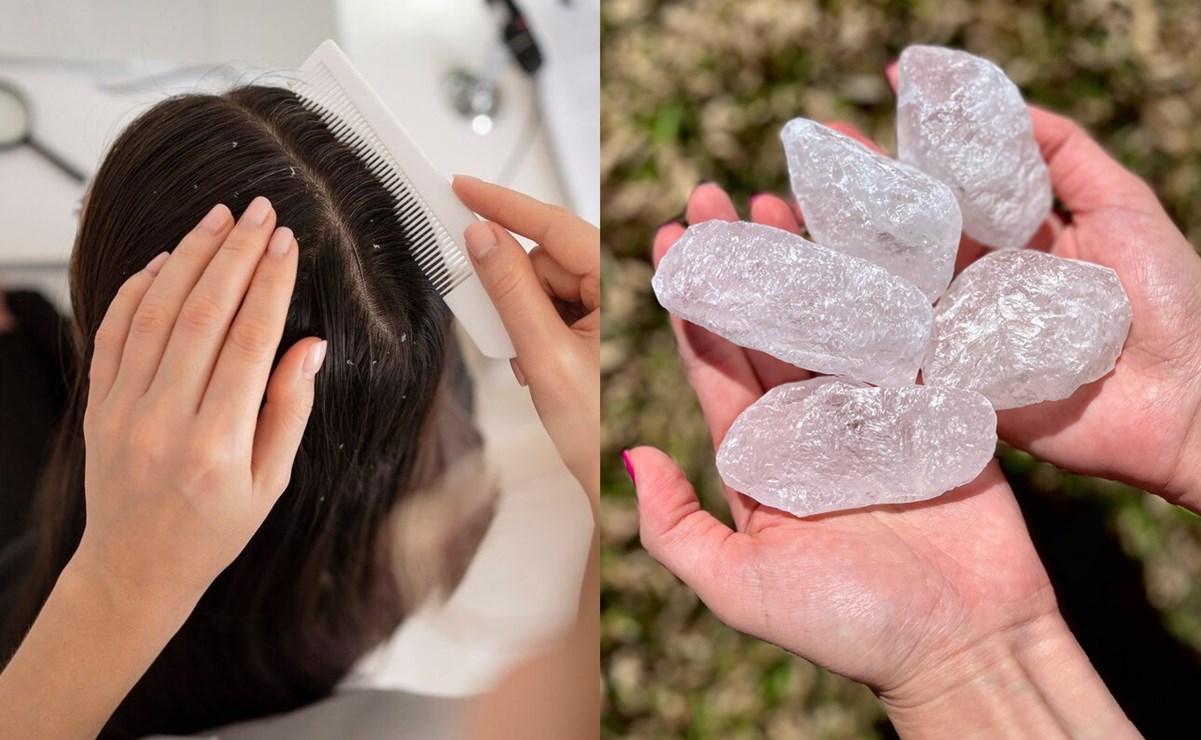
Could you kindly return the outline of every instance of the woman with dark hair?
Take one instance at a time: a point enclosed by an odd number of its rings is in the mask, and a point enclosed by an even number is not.
[[[295,708],[328,694],[352,664],[427,598],[448,593],[458,583],[491,518],[493,490],[476,471],[480,439],[470,420],[470,390],[450,332],[450,314],[410,254],[409,236],[396,226],[391,197],[364,164],[287,90],[250,85],[222,95],[188,95],[163,101],[134,122],[111,148],[87,196],[70,268],[74,320],[69,382],[51,458],[41,480],[31,528],[0,556],[4,656],[13,656],[0,678],[0,726],[28,736],[73,733],[120,737],[187,732]],[[561,452],[594,501],[599,399],[579,404],[597,384],[598,272],[535,254],[521,280],[489,281],[487,268],[517,244],[503,228],[486,227],[504,245],[477,262],[518,347],[519,367]],[[570,337],[536,349],[507,314],[532,304]],[[389,527],[433,496],[454,497],[413,541],[394,541]],[[591,378],[565,379],[546,391],[559,371],[591,373]],[[590,446],[571,426],[591,427]],[[482,183],[476,199],[497,196]]]

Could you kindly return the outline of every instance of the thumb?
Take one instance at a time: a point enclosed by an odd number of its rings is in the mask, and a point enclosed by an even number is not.
[[[652,447],[638,447],[623,454],[637,492],[641,541],[647,552],[693,589],[711,608],[722,601],[721,596],[726,590],[719,581],[729,562],[730,554],[721,551],[737,534],[726,525],[701,508],[694,490],[680,469],[668,455]]]
[[[297,342],[283,355],[269,380],[266,391],[266,402],[260,411],[256,428],[252,458],[252,472],[256,494],[274,504],[290,481],[292,466],[312,410],[315,387],[315,377],[324,362],[327,346],[327,341],[314,338]]]
[[[539,366],[538,355],[548,348],[555,349],[562,343],[562,332],[568,330],[542,286],[527,253],[507,230],[488,222],[477,222],[467,228],[464,237],[470,257],[483,286],[493,302],[512,341],[523,370],[527,376]]]

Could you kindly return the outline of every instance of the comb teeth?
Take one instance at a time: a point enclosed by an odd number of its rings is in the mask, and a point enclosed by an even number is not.
[[[321,62],[293,83],[293,88],[306,108],[317,114],[339,141],[351,147],[395,199],[394,213],[398,223],[410,238],[414,258],[439,295],[444,296],[473,275],[470,261],[446,230],[380,139],[374,128],[354,104],[325,64]]]

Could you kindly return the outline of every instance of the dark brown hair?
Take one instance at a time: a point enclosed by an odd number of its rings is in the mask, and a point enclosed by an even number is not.
[[[300,245],[299,270],[280,353],[301,337],[316,335],[328,340],[328,356],[317,378],[315,404],[287,489],[249,546],[209,589],[190,618],[112,717],[104,735],[132,738],[155,732],[185,733],[296,707],[326,695],[356,659],[391,632],[420,599],[455,586],[490,520],[492,503],[488,485],[455,493],[439,482],[459,455],[480,445],[462,392],[454,392],[452,378],[465,379],[450,331],[450,312],[422,274],[393,215],[393,200],[364,164],[286,89],[246,85],[223,95],[188,95],[165,100],[140,117],[115,141],[91,187],[70,267],[80,367],[38,503],[39,545],[34,566],[8,621],[3,648],[11,656],[77,545],[84,525],[84,448],[81,427],[94,334],[120,284],[159,251],[168,250],[216,203],[226,203],[237,216],[256,195],[267,196]],[[389,538],[389,516],[408,507],[413,513],[435,510],[442,521],[424,550]]]

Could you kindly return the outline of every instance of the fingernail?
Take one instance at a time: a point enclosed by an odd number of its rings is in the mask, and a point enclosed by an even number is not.
[[[311,347],[306,356],[302,366],[302,371],[305,377],[310,379],[314,377],[321,367],[326,356],[327,340],[322,340]]]
[[[891,77],[891,74],[897,65],[899,61],[894,59],[884,65],[883,73],[886,79]]]
[[[242,219],[245,224],[255,227],[262,226],[265,222],[271,210],[271,205],[269,200],[262,196],[258,196],[250,204],[243,214]]]
[[[713,181],[706,180],[702,180],[695,185],[692,190],[693,192],[703,186],[713,184]]]
[[[208,232],[215,234],[220,232],[231,218],[231,214],[228,208],[222,204],[218,204],[212,208],[202,220],[199,225]]]
[[[623,450],[622,454],[622,458],[629,476],[630,476],[631,482],[636,484],[636,479],[634,469],[629,454],[629,450]]]
[[[273,234],[268,244],[267,251],[274,256],[284,256],[289,252],[293,239],[293,233],[289,227],[279,227]]]
[[[672,219],[662,223],[656,228],[656,232],[657,232],[669,226],[673,225],[677,225],[684,226],[682,220],[678,219]]]
[[[512,371],[518,383],[523,387],[527,386],[527,382],[521,370],[516,358],[511,358],[510,363]]]
[[[146,266],[145,270],[153,276],[157,276],[169,256],[169,253],[164,251],[155,256]]]
[[[458,174],[452,175],[452,180],[462,180],[480,182],[480,178],[468,175]]]
[[[481,260],[493,252],[498,245],[495,233],[487,223],[477,222],[467,227],[464,236],[468,252],[477,260]]]
[[[759,192],[752,195],[748,198],[748,205],[753,206],[756,200],[766,194],[765,193]]]

